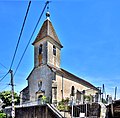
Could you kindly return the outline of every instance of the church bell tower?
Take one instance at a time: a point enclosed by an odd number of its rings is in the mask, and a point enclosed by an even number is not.
[[[50,20],[50,14],[48,11],[46,14],[46,19],[43,24],[34,42],[33,41],[34,49],[34,66],[35,68],[40,66],[42,65],[46,65],[46,64],[51,66],[54,67],[60,68],[60,55],[61,49],[63,46],[62,47],[61,43],[58,38],[53,26]]]

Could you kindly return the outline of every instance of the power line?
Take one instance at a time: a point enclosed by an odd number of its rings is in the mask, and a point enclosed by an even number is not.
[[[8,83],[2,82],[0,82],[0,86],[1,84],[4,85],[8,85]]]
[[[0,64],[1,66],[8,70],[6,66],[1,63]]]
[[[0,91],[2,91],[6,89],[9,85],[5,86],[4,88],[0,89]]]
[[[18,40],[15,50],[11,64],[10,69],[11,70],[13,64],[17,51],[20,40],[23,30],[25,23],[28,13],[30,7],[31,1],[30,1],[28,6],[26,14],[24,20],[20,34]],[[7,76],[10,71],[8,71],[0,80],[0,82]],[[6,68],[3,64],[0,65],[4,66]]]
[[[4,75],[6,73],[0,70],[0,75]],[[0,76],[0,78],[1,78],[1,77]]]
[[[23,23],[20,33],[17,44],[15,50],[12,60],[10,67],[10,69],[11,69],[16,55],[18,47],[22,34],[25,23],[27,18],[28,12],[30,7],[31,1],[29,1],[29,3],[25,17]]]
[[[9,71],[0,79],[0,82],[8,75]]]
[[[44,7],[38,20],[36,25],[30,38],[28,42],[22,55],[16,69],[14,73],[14,75],[15,75],[20,65],[23,58],[28,47],[33,36],[38,25],[44,12],[46,7],[49,2],[48,0],[47,2],[46,2]]]

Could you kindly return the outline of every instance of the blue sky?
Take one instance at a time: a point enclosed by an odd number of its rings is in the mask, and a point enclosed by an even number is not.
[[[114,89],[117,85],[118,89],[117,94],[117,98],[120,98],[120,12],[119,14],[120,8],[120,1],[118,0],[73,0],[65,1],[55,0],[50,3],[50,7],[51,19],[53,25],[58,35],[59,39],[62,43],[64,47],[61,52],[61,67],[92,83],[93,85],[98,86],[102,86],[104,83],[107,94],[112,94],[114,98]],[[11,62],[20,31],[23,21],[28,4],[28,1],[0,1],[0,45],[1,43],[0,50],[0,63],[4,64],[9,70]],[[31,35],[31,34],[46,1],[32,1],[32,2],[28,16],[20,43],[13,67],[13,72],[15,69],[17,64]],[[15,91],[20,92],[27,84],[26,79],[33,67],[33,46],[30,44],[19,68],[14,78],[15,80]],[[6,85],[10,82],[10,74],[0,83],[0,91],[5,90],[10,90],[10,85],[5,89]],[[41,26],[45,19],[45,12],[42,18],[36,31],[31,43],[33,42]],[[6,74],[7,70],[0,65],[0,78]]]

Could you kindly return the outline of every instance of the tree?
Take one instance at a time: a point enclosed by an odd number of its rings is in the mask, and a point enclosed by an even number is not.
[[[6,114],[1,111],[0,112],[0,118],[6,118]]]
[[[12,104],[12,98],[11,91],[2,91],[4,92],[0,92],[0,98],[3,102],[4,103],[3,108],[7,106],[11,106]],[[20,102],[20,98],[17,93],[14,93],[14,99],[15,105],[19,104]]]

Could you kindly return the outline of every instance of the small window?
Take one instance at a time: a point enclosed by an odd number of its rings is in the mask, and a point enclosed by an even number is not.
[[[53,93],[54,99],[57,99],[57,87],[53,87],[55,88],[51,88],[53,89]]]
[[[53,55],[57,56],[56,55],[56,48],[57,47],[53,46]]]
[[[42,44],[40,44],[39,49],[39,56],[42,52]]]
[[[74,91],[75,89],[73,85],[71,88],[71,96],[74,96]]]
[[[56,80],[56,72],[54,72],[54,76],[53,76],[52,80]]]
[[[41,91],[42,85],[42,81],[39,81],[38,84],[39,91]]]

